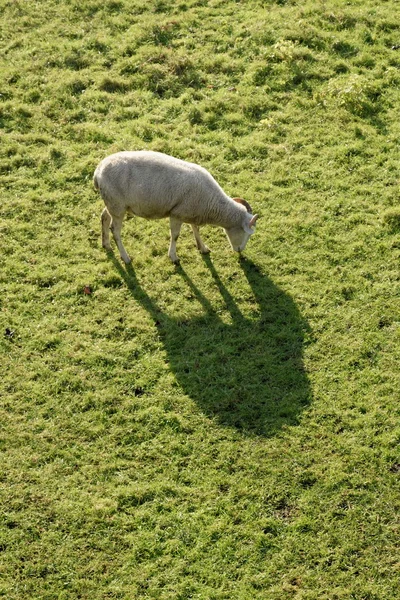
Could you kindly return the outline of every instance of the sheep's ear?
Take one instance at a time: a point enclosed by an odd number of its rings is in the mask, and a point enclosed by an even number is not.
[[[252,214],[252,210],[251,207],[247,201],[241,198],[235,198],[237,197],[233,198],[232,199],[236,202],[242,204],[250,214]]]
[[[251,235],[253,234],[255,230],[254,227],[256,222],[259,217],[259,215],[255,214],[257,215],[252,216],[251,221],[250,219],[249,223],[244,225],[244,229],[247,234]]]
[[[249,227],[254,227],[254,226],[256,222],[259,217],[259,215],[257,214],[255,215],[251,218],[251,219],[249,223]]]

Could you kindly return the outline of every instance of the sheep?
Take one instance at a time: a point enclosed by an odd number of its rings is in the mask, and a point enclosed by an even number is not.
[[[119,152],[104,158],[96,168],[93,181],[95,189],[99,192],[106,205],[101,215],[102,229],[102,244],[105,249],[110,250],[109,228],[111,230],[122,260],[128,264],[131,260],[121,241],[121,231],[123,219],[126,213],[150,219],[157,219],[169,217],[171,234],[168,255],[173,263],[180,263],[176,251],[176,243],[183,223],[189,223],[192,228],[197,247],[201,253],[211,252],[201,238],[199,232],[199,226],[206,224],[223,227],[234,251],[241,252],[245,247],[249,238],[254,232],[258,215],[253,215],[250,205],[243,199],[228,197],[208,171],[199,165],[181,160],[159,152],[141,150]]]

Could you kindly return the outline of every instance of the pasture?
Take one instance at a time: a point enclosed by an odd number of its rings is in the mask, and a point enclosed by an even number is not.
[[[8,600],[187,600],[393,600],[400,597],[399,521],[400,499],[400,316],[399,95],[400,73],[400,4],[394,1],[345,0],[105,0],[0,0],[0,353],[0,596]],[[204,257],[197,252],[189,226],[184,226],[179,241],[180,267],[168,261],[168,222],[128,219],[122,235],[133,264],[123,265],[117,251],[106,253],[99,242],[102,201],[91,185],[94,168],[107,154],[128,149],[155,149],[206,166],[228,194],[245,198],[262,217],[242,257],[232,252],[222,229],[202,228],[202,237],[213,253]]]

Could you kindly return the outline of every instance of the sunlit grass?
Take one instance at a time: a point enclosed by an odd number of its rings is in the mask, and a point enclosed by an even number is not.
[[[1,352],[0,595],[8,600],[89,598],[220,599],[384,600],[398,598],[399,430],[399,266],[400,250],[398,85],[400,81],[399,10],[394,2],[326,2],[142,1],[89,2],[1,2],[0,167],[2,198],[0,214]],[[133,260],[126,268],[115,253],[104,253],[100,243],[101,201],[92,188],[92,174],[99,161],[113,151],[144,148],[166,152],[204,165],[231,196],[245,197],[262,217],[242,259],[231,252],[223,231],[205,228],[203,234],[213,253],[207,259],[197,253],[189,228],[183,228],[179,242],[180,268],[168,262],[168,222],[126,221],[123,241]]]

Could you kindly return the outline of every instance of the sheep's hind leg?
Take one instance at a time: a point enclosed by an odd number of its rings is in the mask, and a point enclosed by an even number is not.
[[[168,255],[172,262],[179,265],[179,259],[176,253],[176,242],[179,236],[182,224],[182,222],[170,216],[170,228],[171,234],[170,245]]]
[[[107,250],[111,250],[109,231],[110,226],[111,222],[111,216],[108,211],[105,207],[101,214],[102,234],[102,247],[106,249]]]
[[[192,224],[191,226],[196,242],[197,247],[202,254],[206,254],[210,252],[210,250],[205,244],[201,238],[200,236],[199,229],[197,226]]]
[[[123,220],[123,216],[112,215],[112,220],[110,228],[113,234],[114,239],[117,245],[122,260],[127,264],[131,262],[131,259],[127,253],[122,243],[121,236],[121,232]]]

